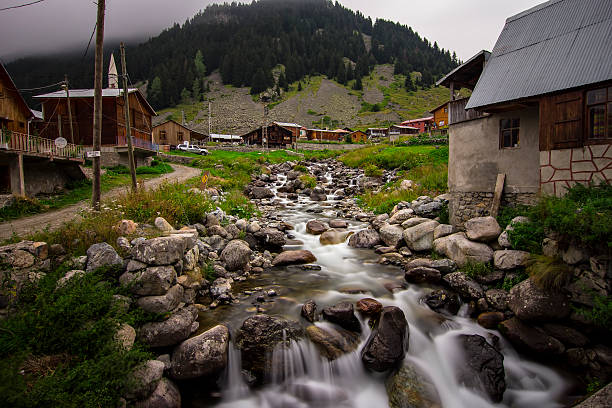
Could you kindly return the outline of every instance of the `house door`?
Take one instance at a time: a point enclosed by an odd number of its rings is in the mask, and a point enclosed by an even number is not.
[[[7,165],[0,165],[0,194],[4,194],[11,193],[10,177],[10,173],[9,166]]]

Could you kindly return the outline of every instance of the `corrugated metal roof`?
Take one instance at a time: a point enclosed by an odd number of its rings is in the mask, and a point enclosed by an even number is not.
[[[94,89],[69,89],[70,97],[93,98],[94,96]],[[102,97],[117,97],[123,94],[123,89],[107,88],[102,90]],[[33,96],[36,98],[65,98],[67,93],[63,90],[54,92],[40,95]],[[139,89],[135,88],[131,88],[127,91],[130,93],[136,92]]]
[[[465,108],[477,108],[605,81],[612,79],[612,2],[608,0],[552,0],[508,18],[482,74]]]
[[[295,123],[277,122],[272,122],[280,126],[287,127],[297,127],[301,128],[304,126]]]

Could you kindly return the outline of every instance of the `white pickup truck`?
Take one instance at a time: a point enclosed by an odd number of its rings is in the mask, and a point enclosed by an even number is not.
[[[207,155],[209,154],[208,150],[199,147],[195,145],[191,145],[187,143],[184,143],[177,145],[176,149],[182,151],[203,155]]]

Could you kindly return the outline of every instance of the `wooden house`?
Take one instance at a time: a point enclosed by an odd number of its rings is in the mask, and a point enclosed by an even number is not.
[[[307,129],[306,131],[308,140],[313,140],[325,142],[326,141],[332,141],[336,142],[343,141],[345,136],[345,135],[349,133],[342,129],[338,130],[318,129]]]
[[[186,127],[173,120],[168,120],[158,125],[153,127],[152,135],[154,144],[162,145],[175,146],[184,142],[187,141],[191,143],[205,139],[206,135]]]
[[[424,117],[405,121],[400,124],[402,126],[407,126],[417,128],[419,134],[424,133],[430,131],[434,124],[434,116]]]
[[[81,147],[71,144],[59,149],[54,142],[55,141],[31,135],[33,129],[32,122],[36,121],[36,114],[30,109],[4,67],[0,63],[0,194],[10,193],[23,196],[27,195],[32,196],[42,193],[51,193],[62,188],[69,182],[84,179],[84,174],[78,165],[83,162]]]
[[[301,125],[295,123],[279,122],[272,122],[275,124],[283,127],[291,131],[294,137],[298,138],[305,138],[306,136],[306,131],[305,133],[306,128]]]
[[[407,135],[414,134],[418,134],[420,130],[420,128],[412,126],[398,125],[393,125],[389,127],[388,131],[388,135],[391,136]]]
[[[434,129],[439,130],[444,132],[448,127],[448,111],[449,101],[447,101],[430,111],[433,116],[434,122]]]
[[[349,136],[352,143],[366,143],[368,138],[366,133],[362,131],[358,130],[353,132],[349,134]]]
[[[67,97],[65,90],[36,96],[34,97],[41,101],[44,118],[42,137],[53,139],[62,136],[71,143],[85,146],[88,150],[93,144],[93,111],[94,89],[76,89],[69,91],[72,120],[72,135],[69,120]],[[102,116],[102,134],[101,138],[102,152],[102,165],[109,166],[120,164],[127,165],[127,142],[126,133],[123,89],[102,89]],[[130,128],[137,166],[146,163],[146,158],[156,154],[158,146],[152,139],[152,117],[156,113],[138,89],[129,89]]]
[[[286,128],[275,123],[272,123],[265,128],[266,137],[264,141],[264,128],[261,127],[251,131],[241,136],[242,140],[249,145],[257,145],[269,147],[292,147],[297,142],[297,138],[292,130]]]
[[[449,105],[449,173],[448,182],[451,199],[449,209],[452,223],[460,224],[470,217],[489,214],[496,186],[503,187],[502,204],[528,204],[534,202],[538,194],[563,194],[576,183],[612,182],[612,41],[602,41],[611,36],[612,16],[607,3],[596,0],[556,0],[547,2],[508,18],[492,52],[481,52],[437,82],[452,89]],[[461,87],[473,89],[471,97],[455,101],[453,92]],[[552,20],[555,24],[542,24]]]
[[[376,138],[387,137],[388,135],[388,128],[368,128],[366,131],[368,138]]]

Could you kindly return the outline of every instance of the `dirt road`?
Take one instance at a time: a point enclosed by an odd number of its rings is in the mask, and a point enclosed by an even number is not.
[[[31,233],[48,228],[52,230],[57,228],[65,222],[73,219],[78,216],[78,212],[90,204],[89,199],[64,208],[11,221],[0,224],[0,240],[4,240],[9,238],[15,233],[23,237]],[[164,182],[182,182],[201,174],[201,170],[194,168],[173,164],[170,165],[174,168],[174,172],[152,179],[145,180],[145,188],[153,188],[158,186]],[[102,200],[119,196],[125,193],[129,187],[119,187],[102,194]]]

